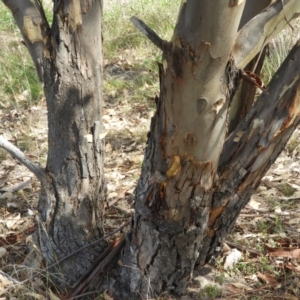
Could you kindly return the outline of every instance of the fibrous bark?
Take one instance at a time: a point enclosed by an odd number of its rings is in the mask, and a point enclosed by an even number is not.
[[[92,242],[102,236],[103,202],[105,195],[105,184],[103,174],[103,140],[99,137],[102,129],[101,121],[102,81],[102,1],[98,0],[80,1],[54,1],[53,10],[53,23],[50,29],[39,1],[23,0],[6,0],[4,2],[12,12],[35,64],[40,77],[43,81],[48,111],[48,153],[46,169],[47,180],[42,183],[40,200],[38,205],[39,217],[37,237],[40,249],[45,261],[46,267],[53,265],[48,271],[55,276],[56,282],[63,286],[72,284],[83,274],[103,248],[103,245],[94,245],[56,265],[55,263],[81,247]]]
[[[38,208],[46,229],[40,233],[40,246],[48,264],[52,263],[102,235],[103,203],[105,192],[105,186],[103,174],[103,142],[100,138],[102,127],[100,118],[101,114],[102,88],[102,34],[101,30],[102,6],[102,1],[55,1],[51,40],[48,42],[52,57],[44,60],[44,73],[45,91],[48,109],[48,154],[46,170],[50,177],[51,187],[43,189]],[[76,255],[59,265],[58,269],[63,275],[65,281],[70,284],[79,278],[95,259],[101,247],[93,246]]]
[[[140,179],[136,191],[136,209],[131,230],[127,236],[126,246],[107,286],[116,299],[144,298],[149,295],[157,296],[164,292],[184,294],[196,263],[201,267],[206,263],[213,262],[217,255],[222,242],[233,226],[236,219],[266,171],[279,154],[300,119],[300,46],[299,42],[272,81],[267,92],[263,93],[251,110],[228,137],[223,150],[226,133],[226,121],[229,103],[239,83],[239,68],[243,68],[261,49],[266,42],[300,12],[299,0],[279,0],[251,21],[236,35],[245,1],[225,0],[183,0],[172,41],[168,43],[159,39],[152,40],[163,52],[163,61],[159,68],[161,89],[156,113],[152,120],[151,129]],[[54,21],[50,30],[40,7],[29,0],[6,0],[5,2],[13,12],[45,87],[48,110],[49,138],[49,150],[46,169],[47,179],[42,184],[42,190],[39,206],[40,219],[38,235],[39,245],[49,271],[61,286],[73,284],[86,270],[103,247],[91,247],[73,256],[69,254],[102,236],[101,226],[105,186],[102,167],[103,143],[99,135],[100,131],[102,56],[101,23],[102,1],[54,1]],[[66,256],[70,256],[60,264],[55,264]],[[105,267],[110,262],[105,260]]]

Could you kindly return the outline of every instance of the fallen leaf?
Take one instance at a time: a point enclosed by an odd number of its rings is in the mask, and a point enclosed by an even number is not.
[[[8,208],[18,208],[18,205],[16,203],[12,202],[8,202],[7,205]]]
[[[248,204],[250,206],[254,209],[257,210],[261,204],[262,203],[255,201],[252,197],[250,201]]]
[[[252,288],[248,286],[241,283],[231,283],[231,285],[233,285],[235,287],[240,288],[238,289],[252,290]]]
[[[9,219],[6,223],[7,228],[10,229],[19,221],[20,221],[21,217],[21,214],[18,214],[16,217]]]
[[[0,197],[1,199],[5,199],[9,201],[10,200],[13,198],[13,193],[9,192],[7,192],[3,193]]]
[[[104,300],[115,300],[113,298],[109,296],[106,290],[105,290],[103,294]]]
[[[296,191],[292,196],[279,196],[278,199],[283,200],[291,200],[300,199],[300,191]]]
[[[296,249],[292,250],[288,250],[290,251],[284,250],[277,250],[269,253],[268,255],[272,257],[279,257],[296,258],[300,258],[300,249]]]
[[[27,212],[29,216],[34,216],[35,214],[35,212],[30,209],[27,209]]]
[[[277,280],[273,277],[269,275],[263,274],[259,272],[257,273],[257,277],[264,281],[266,283],[272,286],[277,286],[279,284]]]
[[[227,256],[225,260],[224,267],[225,270],[232,268],[234,264],[238,263],[241,259],[242,257],[242,253],[238,250],[233,248]]]
[[[300,218],[296,218],[288,220],[288,224],[292,225],[295,224],[300,224]]]

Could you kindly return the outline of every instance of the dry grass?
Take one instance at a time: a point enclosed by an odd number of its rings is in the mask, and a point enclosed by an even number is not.
[[[159,90],[156,61],[161,61],[161,52],[157,49],[130,23],[129,18],[134,15],[142,19],[163,38],[169,40],[172,34],[180,1],[158,0],[147,1],[143,0],[110,1],[105,6],[103,23],[105,71],[104,91],[105,99],[103,118],[106,131],[106,175],[108,182],[108,201],[116,200],[122,195],[122,201],[118,201],[116,207],[107,212],[106,228],[107,232],[132,213],[133,192],[140,170],[149,122],[155,106],[153,99]],[[292,297],[300,289],[288,283],[299,270],[290,270],[293,262],[279,259],[273,261],[267,256],[268,252],[264,246],[280,247],[285,240],[286,245],[296,247],[295,241],[299,239],[299,230],[288,221],[298,219],[299,206],[297,195],[300,185],[295,177],[299,167],[299,135],[296,131],[287,149],[268,174],[272,179],[265,179],[259,191],[242,214],[237,223],[231,239],[247,248],[254,248],[262,253],[262,256],[251,255],[247,251],[243,251],[243,260],[230,270],[225,271],[223,267],[224,253],[218,261],[214,281],[209,283],[202,291],[197,287],[191,293],[196,299],[200,297],[228,299],[284,299],[277,289],[266,284],[256,274],[273,274],[276,280],[286,287],[284,291],[286,297]],[[4,133],[22,149],[31,159],[44,165],[47,151],[46,109],[42,97],[41,87],[39,83],[29,56],[20,42],[20,36],[10,15],[0,2],[0,34],[3,41],[0,46],[0,74],[2,82],[0,89],[0,134]],[[0,235],[6,237],[11,232],[13,237],[18,236],[21,231],[32,226],[35,210],[37,205],[39,186],[30,173],[0,149]],[[27,255],[31,232],[22,236],[16,244],[3,247],[7,252],[0,257],[1,268],[0,277],[0,297],[24,299],[54,299],[50,288],[52,286],[44,269],[37,267],[31,269],[22,262]],[[288,29],[272,42],[272,50],[265,64],[263,74],[264,79],[267,83],[284,58],[297,36]],[[4,196],[2,188],[10,186],[31,177],[31,186],[18,193]],[[7,224],[20,214],[22,223],[16,222],[15,227],[8,228]],[[231,291],[221,290],[219,285],[233,283]],[[24,270],[33,277],[24,278]],[[229,298],[230,293],[236,293],[235,298]],[[51,22],[51,13],[47,12],[47,16]],[[258,209],[254,201],[260,204]],[[290,239],[289,245],[285,239]]]

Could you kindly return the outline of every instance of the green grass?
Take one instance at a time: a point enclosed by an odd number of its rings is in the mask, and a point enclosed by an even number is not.
[[[280,66],[287,56],[297,39],[297,35],[293,34],[288,26],[285,30],[284,30],[269,43],[269,48],[268,53],[266,56],[261,74],[261,77],[266,86],[268,84]]]
[[[42,87],[37,75],[36,71],[26,47],[22,43],[22,38],[9,10],[0,1],[0,33],[2,40],[0,47],[0,76],[1,80],[0,91],[0,108],[7,108],[23,106],[29,106],[36,103],[41,98],[42,92]]]
[[[10,11],[5,6],[1,1],[0,3],[0,33],[1,37],[0,52],[0,76],[1,80],[0,91],[0,108],[27,107],[37,103],[41,98],[43,94],[42,86],[39,80],[34,66],[30,56],[26,48],[22,43],[22,37]],[[50,23],[52,20],[51,6],[47,5],[45,7],[45,13],[48,20]]]
[[[143,0],[133,0],[123,6],[118,3],[105,6],[103,20],[104,50],[104,55],[105,63],[115,63],[125,70],[123,74],[106,79],[104,83],[104,95],[114,95],[115,102],[122,101],[126,99],[134,102],[145,101],[152,99],[159,93],[159,86],[157,62],[161,62],[161,50],[152,44],[130,21],[130,16],[136,16],[142,20],[162,38],[167,40],[171,39],[180,5],[180,0],[171,1],[167,0],[162,1],[158,0],[147,1]],[[124,63],[131,65],[128,71],[123,68]],[[154,101],[147,104],[154,106]],[[126,72],[128,76],[124,76]]]
[[[1,19],[0,26],[0,32],[9,31],[13,31],[17,29],[17,27],[11,13],[5,6],[1,1],[0,3],[0,21]]]
[[[132,58],[144,60],[145,62],[154,59],[160,55],[160,50],[155,47],[139,30],[134,27],[130,21],[130,16],[135,16],[141,19],[162,38],[167,40],[171,39],[177,15],[179,10],[180,0],[154,0],[150,1],[142,0],[134,0],[127,3],[125,7],[118,3],[114,5],[107,5],[104,11],[103,25],[104,43],[104,54],[106,59],[111,60],[124,54],[124,51],[128,50],[132,56]]]
[[[40,99],[42,92],[42,88],[37,76],[35,68],[25,47],[17,41],[12,41],[5,45],[0,45],[0,76],[2,80],[2,83],[0,87],[0,95],[4,95],[4,103],[0,103],[5,107],[8,105],[14,106],[25,105],[29,106]]]

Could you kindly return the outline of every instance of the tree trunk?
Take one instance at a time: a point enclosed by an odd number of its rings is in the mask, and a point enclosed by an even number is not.
[[[40,247],[48,265],[60,260],[81,247],[102,236],[102,226],[105,191],[105,184],[103,174],[103,142],[100,138],[102,127],[101,123],[102,87],[102,31],[101,27],[102,11],[102,1],[96,1],[62,1],[54,12],[50,56],[44,60],[44,80],[48,111],[48,155],[46,168],[50,183],[49,188],[43,187],[38,209],[45,229],[40,232]],[[98,245],[85,249],[57,266],[58,271],[63,274],[64,280],[67,284],[73,283],[92,264],[102,248]]]
[[[182,5],[172,41],[166,47],[160,71],[161,90],[156,113],[152,120],[151,130],[140,179],[136,191],[136,201],[134,223],[122,260],[123,266],[121,276],[126,282],[129,277],[131,291],[144,296],[152,292],[157,295],[164,291],[169,291],[179,294],[183,294],[192,275],[194,266],[199,254],[207,228],[214,186],[217,179],[216,171],[226,132],[226,115],[230,95],[229,82],[234,81],[237,74],[228,63],[230,52],[237,30],[244,4],[230,6],[219,0],[209,1],[189,0]],[[215,20],[212,15],[219,16]]]
[[[257,101],[251,111],[229,137],[222,151],[226,130],[226,119],[229,98],[234,94],[239,78],[239,73],[230,57],[230,51],[244,5],[230,6],[221,1],[194,1],[190,0],[182,5],[172,42],[164,44],[163,64],[159,67],[161,90],[156,113],[152,120],[150,134],[142,168],[142,172],[136,191],[136,200],[134,222],[121,257],[121,265],[113,275],[119,279],[111,284],[110,289],[117,299],[156,297],[165,292],[184,294],[196,264],[201,267],[207,263],[213,263],[221,248],[221,243],[230,232],[241,210],[257,187],[262,177],[280,153],[299,120],[299,110],[297,105],[299,101],[300,76],[299,61],[300,48],[298,44],[275,77],[268,89]],[[217,15],[217,20],[210,16]]]
[[[53,16],[53,23],[50,29],[39,1],[21,0],[7,0],[3,1],[12,11],[43,83],[48,109],[48,153],[46,171],[48,178],[42,182],[41,194],[38,206],[40,222],[38,222],[37,240],[48,271],[54,275],[53,279],[61,286],[73,284],[88,268],[103,249],[103,244],[94,245],[60,262],[64,258],[83,246],[88,244],[103,236],[102,226],[105,191],[105,184],[103,174],[103,141],[100,137],[101,130],[102,80],[102,1],[98,0],[84,1],[54,1]]]
[[[199,259],[200,266],[207,262],[213,263],[218,254],[222,242],[231,230],[241,210],[247,203],[259,184],[261,179],[282,151],[300,121],[300,39],[290,53],[280,68],[276,73],[268,86],[268,90],[260,95],[249,114],[242,120],[238,126],[227,139],[222,152],[220,159],[218,171],[220,178],[219,183],[214,192],[209,221],[209,225]]]
[[[230,134],[251,109],[255,98],[257,87],[244,80],[241,80],[240,84],[231,102],[230,108],[228,116],[228,129],[227,134]],[[243,28],[246,24],[249,21],[258,14],[272,2],[272,0],[249,0],[246,1],[244,10],[241,19],[239,26],[239,30]],[[244,69],[244,70],[253,72],[259,77],[263,66],[264,60],[266,55],[267,45],[264,45],[263,49],[252,59]]]

